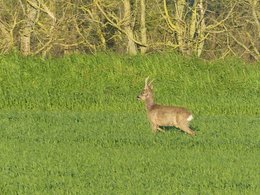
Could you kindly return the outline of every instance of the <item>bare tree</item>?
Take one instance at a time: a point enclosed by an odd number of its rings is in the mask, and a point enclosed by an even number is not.
[[[13,10],[15,11],[8,14],[10,14],[8,18],[9,18],[9,20],[3,19],[0,16],[0,37],[2,37],[0,40],[0,49],[1,53],[5,53],[10,51],[15,47],[14,34],[14,30],[17,25],[18,21],[17,20],[17,14],[18,16],[17,10]]]
[[[123,5],[118,4],[118,0],[117,3],[118,9],[109,10],[110,6],[106,5],[106,9],[104,8],[104,4],[108,2],[103,2],[103,7],[101,3],[102,2],[95,1],[96,4],[99,10],[105,18],[105,19],[109,24],[111,26],[117,31],[120,33],[116,36],[121,40],[123,40],[122,35],[127,39],[126,50],[128,54],[132,55],[136,55],[138,51],[136,46],[141,46],[145,47],[146,45],[139,41],[135,35],[135,20],[133,16],[133,12],[130,0],[123,0]],[[109,2],[109,5],[111,5],[111,2]],[[125,43],[120,43],[123,44]]]
[[[242,1],[243,0],[236,2],[232,16],[224,25],[226,38],[226,42],[222,41],[222,42],[226,43],[226,51],[224,56],[229,55],[233,55],[252,60],[260,60],[260,11],[259,13],[260,7],[260,0],[252,0]]]
[[[219,1],[211,0],[191,0],[193,1],[181,0],[172,1],[164,0],[152,0],[148,1],[142,0],[58,0],[12,0],[8,1],[0,0],[0,52],[4,53],[10,51],[15,48],[19,48],[23,55],[60,55],[69,54],[75,52],[88,52],[95,53],[99,51],[110,50],[135,55],[139,52],[143,54],[152,51],[172,49],[177,50],[186,55],[194,55],[207,58],[225,57],[231,55],[253,60],[260,60],[260,0],[223,0]]]

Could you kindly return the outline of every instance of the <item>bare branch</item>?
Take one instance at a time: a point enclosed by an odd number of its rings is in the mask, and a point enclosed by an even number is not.
[[[227,15],[223,20],[221,20],[214,24],[210,25],[209,24],[206,28],[207,31],[208,29],[208,31],[213,29],[219,26],[224,24],[225,21],[229,19],[232,14],[235,7],[237,3],[235,3],[230,10]]]
[[[44,12],[49,15],[52,19],[54,21],[56,21],[56,17],[54,15],[49,9],[46,5],[47,4],[45,4],[40,0],[38,0],[39,4],[43,7],[42,8],[34,3],[30,0],[27,0],[28,3],[36,9],[40,10]]]
[[[177,31],[177,26],[173,24],[169,15],[167,5],[166,0],[163,0],[164,6],[164,12],[166,14],[162,16],[165,18],[165,19],[167,23],[167,24],[172,31]]]
[[[147,45],[142,43],[138,41],[132,37],[130,37],[128,33],[124,30],[116,23],[111,19],[101,7],[97,1],[96,0],[94,1],[96,5],[105,18],[109,21],[110,24],[124,34],[138,45],[140,46],[147,47]]]
[[[230,33],[229,36],[239,45],[243,48],[246,50],[244,51],[247,51],[250,55],[254,57],[255,60],[259,60],[259,58],[260,56],[251,51],[246,45],[241,42],[234,36]]]

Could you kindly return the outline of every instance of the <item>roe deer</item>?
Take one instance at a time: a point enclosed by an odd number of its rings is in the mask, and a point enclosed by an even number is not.
[[[174,126],[178,128],[192,136],[194,136],[195,132],[189,128],[189,123],[193,118],[192,114],[187,109],[182,107],[170,106],[158,105],[154,103],[153,96],[153,90],[152,81],[148,83],[149,76],[145,80],[145,85],[143,90],[139,96],[136,97],[140,100],[143,100],[145,103],[148,118],[151,124],[152,130],[155,134],[158,130],[163,132],[165,131],[159,127],[162,126]]]

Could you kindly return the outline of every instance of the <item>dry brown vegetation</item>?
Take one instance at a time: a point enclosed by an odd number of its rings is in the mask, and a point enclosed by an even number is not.
[[[94,53],[101,51],[114,51],[120,53],[127,53],[133,55],[140,53],[153,52],[169,49],[173,49],[185,55],[193,55],[205,58],[222,58],[228,56],[237,56],[245,59],[254,60],[259,60],[260,44],[260,0],[233,0],[229,1],[225,0],[218,1],[208,0],[179,0],[175,1],[159,0],[120,0],[89,0],[85,1],[81,0],[54,0],[12,0],[8,1],[0,0],[0,53],[7,53],[16,49],[24,55],[61,55],[78,52],[79,53],[85,52]]]

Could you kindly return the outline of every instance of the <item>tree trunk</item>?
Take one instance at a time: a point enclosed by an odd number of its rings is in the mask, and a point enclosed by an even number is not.
[[[186,54],[188,49],[186,45],[186,35],[185,30],[186,32],[185,25],[185,20],[184,16],[185,0],[177,0],[175,3],[175,18],[174,16],[176,23],[176,28],[177,40],[179,47],[180,52],[184,54]]]
[[[13,41],[13,37],[12,33],[10,33],[5,25],[0,21],[0,35],[2,35],[1,45],[2,47],[0,48],[3,52],[7,52],[11,50],[12,49],[14,44]]]
[[[140,16],[141,14],[140,24],[141,40],[141,41],[143,45],[147,45],[147,35],[146,31],[147,33],[146,26],[146,9],[145,0],[140,0],[140,13],[141,11]],[[145,47],[141,46],[140,51],[141,49],[141,54],[145,54],[147,50],[147,47]]]
[[[258,12],[257,10],[257,6],[258,0],[251,0],[250,2],[252,11],[253,19],[254,19],[257,30],[258,37],[260,40],[260,13],[258,8]]]
[[[92,12],[94,21],[93,24],[93,29],[94,29],[96,33],[100,43],[100,47],[102,51],[105,51],[106,49],[106,43],[107,45],[105,37],[102,31],[102,25],[101,27],[102,22],[100,17],[98,13],[98,10],[96,5],[93,5]]]
[[[137,48],[135,42],[133,41],[134,37],[134,34],[133,29],[131,25],[132,18],[131,13],[131,9],[130,0],[125,0],[123,1],[124,7],[124,14],[125,26],[125,30],[127,37],[128,41],[127,46],[127,53],[131,55],[136,55],[137,53]]]
[[[202,53],[204,47],[205,37],[205,32],[206,28],[204,16],[205,15],[205,11],[203,5],[203,0],[200,0],[198,6],[199,4],[199,9],[200,21],[201,21],[198,32],[197,49],[196,48],[197,52],[197,56],[200,57]]]
[[[22,54],[26,56],[30,54],[31,52],[31,34],[33,30],[35,23],[35,22],[37,15],[37,9],[30,4],[30,3],[26,2],[26,16],[23,26],[21,30],[20,37],[20,49]],[[37,5],[37,0],[31,0],[31,2],[33,5]]]
[[[189,34],[187,44],[188,50],[188,54],[191,55],[194,53],[194,47],[196,47],[196,43],[193,43],[196,41],[194,41],[196,36],[197,26],[197,19],[198,21],[197,14],[197,9],[198,1],[196,0],[194,0],[192,10],[191,8],[191,13],[190,20],[188,26],[189,24]]]

